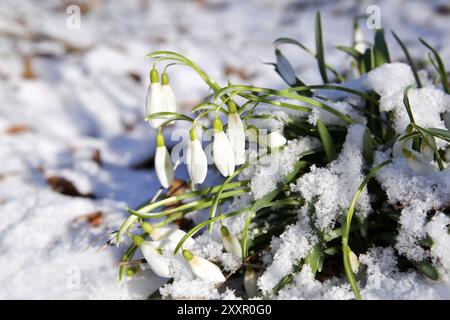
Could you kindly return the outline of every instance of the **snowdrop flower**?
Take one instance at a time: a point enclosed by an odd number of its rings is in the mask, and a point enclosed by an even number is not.
[[[426,176],[431,174],[436,171],[432,164],[430,163],[433,159],[434,155],[434,151],[431,144],[435,142],[432,137],[428,137],[422,141],[421,149],[420,153],[412,149],[413,142],[412,139],[406,139],[400,140],[405,136],[413,132],[413,128],[410,124],[406,129],[404,133],[401,134],[395,143],[393,147],[393,157],[404,157],[407,161],[409,165],[417,174]]]
[[[168,240],[177,243],[187,234],[183,231],[175,227],[156,227],[151,224],[147,222],[143,222],[142,225],[143,230],[147,232],[152,239],[156,241],[161,240]],[[185,242],[186,245],[192,245],[195,243],[194,239],[188,238]]]
[[[404,149],[403,150],[403,154],[407,161],[410,166],[417,174],[425,176],[430,175],[435,172],[433,165],[418,152],[414,150]]]
[[[282,78],[283,78],[288,85],[293,86],[296,84],[297,80],[295,75],[295,71],[289,62],[279,49],[275,49],[276,59],[276,66],[277,70]]]
[[[169,153],[166,147],[163,135],[159,129],[157,136],[157,146],[155,156],[155,168],[156,174],[160,183],[164,188],[168,188],[172,184],[174,177],[174,167]]]
[[[189,175],[193,183],[198,184],[203,183],[206,177],[208,168],[207,157],[198,138],[194,127],[192,127],[190,131],[190,140],[187,147],[186,163]]]
[[[350,266],[351,268],[353,273],[356,274],[358,272],[360,263],[358,258],[354,252],[350,250],[349,254]]]
[[[242,121],[237,111],[236,104],[232,101],[228,101],[228,127],[227,132],[228,138],[234,151],[234,155],[235,165],[240,165],[245,163],[245,129]]]
[[[403,133],[399,136],[394,144],[393,149],[393,157],[400,157],[404,156],[403,155],[402,149],[407,149],[412,150],[412,139],[403,139],[402,141],[402,138],[409,134],[413,132],[413,128],[410,124],[408,126]]]
[[[257,278],[256,273],[252,267],[248,266],[247,267],[244,276],[244,287],[247,294],[249,298],[251,298],[257,295]]]
[[[146,98],[146,112],[148,117],[155,113],[169,111],[165,109],[165,103],[163,97],[161,85],[159,81],[159,76],[157,70],[153,68],[150,73],[150,86],[149,86]],[[166,121],[166,119],[162,118],[149,119],[149,124],[153,127],[159,127],[162,123]]]
[[[286,138],[277,131],[274,131],[267,135],[267,143],[270,148],[278,148],[286,144],[287,142]]]
[[[235,235],[231,234],[230,233],[227,227],[222,225],[220,228],[221,236],[222,234],[223,243],[225,250],[229,253],[231,253],[237,257],[241,258],[242,260],[242,251],[240,243]]]
[[[134,243],[139,247],[142,253],[148,264],[154,273],[160,277],[167,278],[171,278],[171,274],[169,266],[169,260],[160,253],[159,248],[162,242],[158,241],[145,241],[141,236],[134,235],[132,238]]]
[[[217,283],[224,282],[225,278],[222,273],[218,266],[203,258],[193,255],[190,251],[183,249],[182,253],[184,257],[189,264],[193,273],[198,277],[204,280],[211,282]]]
[[[177,107],[176,106],[176,99],[172,89],[169,83],[169,78],[166,72],[163,72],[161,78],[162,82],[161,91],[162,95],[163,103],[165,107],[165,111],[174,112],[176,112]]]
[[[213,155],[213,159],[216,166],[222,175],[226,177],[234,173],[235,167],[234,152],[229,140],[228,139],[223,130],[223,125],[221,121],[216,114],[213,124],[214,130]]]

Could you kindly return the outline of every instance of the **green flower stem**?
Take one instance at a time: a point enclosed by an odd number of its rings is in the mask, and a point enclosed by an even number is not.
[[[183,205],[179,206],[175,208],[164,210],[160,212],[150,213],[140,213],[142,212],[132,210],[128,208],[127,211],[131,214],[138,216],[140,218],[146,219],[155,218],[159,218],[171,214],[189,209],[195,209],[197,210],[209,207],[211,206],[213,201],[210,197],[206,199],[196,200]],[[237,189],[222,193],[221,198],[222,199],[230,198],[242,194],[247,193],[251,190],[246,187]]]
[[[214,186],[198,190],[184,193],[184,194],[169,197],[156,202],[144,206],[136,210],[139,214],[149,213],[158,208],[162,206],[169,206],[177,203],[180,201],[196,197],[198,197],[210,194],[215,194],[223,186],[221,185]],[[224,190],[227,190],[240,187],[243,187],[247,185],[249,181],[247,179],[243,181],[239,181],[227,184],[224,188]]]
[[[185,241],[211,222],[214,221],[218,221],[224,219],[241,214],[249,210],[247,209],[249,208],[245,208],[229,213],[220,215],[202,222],[198,224],[186,233],[182,239],[179,242],[176,247],[174,251],[174,254],[176,254],[180,248],[181,248]]]
[[[357,282],[354,274],[351,268],[349,254],[350,256],[350,248],[348,244],[351,227],[351,223],[352,219],[356,206],[359,197],[372,177],[374,175],[382,168],[388,164],[392,163],[392,160],[386,160],[372,169],[362,182],[358,188],[356,193],[352,201],[349,209],[345,218],[345,223],[344,230],[342,236],[342,245],[343,259],[345,271],[346,275],[356,299],[360,300],[361,298]]]

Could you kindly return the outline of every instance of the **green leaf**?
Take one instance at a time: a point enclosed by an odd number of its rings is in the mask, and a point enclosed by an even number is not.
[[[344,46],[336,46],[336,50],[337,49],[346,53],[355,59],[358,63],[362,60],[363,56],[364,55],[352,47]]]
[[[412,112],[408,96],[409,89],[410,90],[414,87],[411,85],[406,88],[405,87],[404,93],[403,102],[407,111],[410,121],[413,124],[415,124],[414,118]]]
[[[186,233],[182,239],[179,242],[176,247],[174,251],[174,254],[176,254],[182,246],[187,239],[191,237],[205,226],[214,221],[218,221],[224,219],[237,215],[247,212],[250,209],[246,208],[245,208],[229,213],[220,215],[216,217],[209,219],[198,224]]]
[[[274,45],[287,44],[295,45],[299,47],[316,59],[317,59],[317,55],[310,49],[298,41],[294,39],[290,38],[277,38],[273,43]],[[333,73],[339,83],[345,80],[345,78],[337,71],[334,68],[327,64],[325,64],[325,66],[329,71]]]
[[[375,67],[378,67],[385,63],[389,63],[391,62],[387,45],[385,39],[384,34],[384,30],[382,29],[377,29],[375,32],[374,49],[375,63]]]
[[[364,132],[363,139],[363,156],[365,160],[368,165],[371,165],[373,161],[373,152],[374,154],[373,143],[372,134],[368,128],[366,128]]]
[[[392,33],[394,37],[402,49],[411,68],[417,85],[417,87],[421,88],[422,86],[418,73],[417,68],[414,62],[411,57],[407,48],[403,42],[401,40],[396,34],[393,30]]]
[[[290,88],[282,90],[276,90],[268,88],[255,87],[246,85],[230,85],[223,88],[217,92],[214,96],[214,101],[222,97],[222,95],[226,94],[231,91],[245,91],[249,92],[258,93],[270,94],[272,95],[300,101],[322,109],[333,114],[349,124],[353,123],[353,121],[348,115],[344,114],[324,103],[315,99],[310,97],[304,96],[290,92],[295,88]],[[309,110],[309,108],[297,106],[289,106],[285,108],[295,109],[301,111],[305,111],[305,108]],[[247,98],[254,98],[255,96],[239,93],[240,96]],[[284,107],[286,106],[280,105]]]
[[[323,43],[322,33],[321,18],[319,10],[316,14],[315,23],[315,37],[316,49],[316,53],[318,64],[319,69],[322,79],[324,83],[329,83],[328,78],[326,70]]]
[[[342,237],[342,247],[344,267],[346,275],[356,299],[360,300],[361,298],[357,282],[354,274],[351,268],[350,259],[349,257],[350,253],[350,248],[348,244],[351,227],[351,223],[352,219],[359,197],[372,177],[374,175],[382,168],[388,164],[392,162],[392,160],[387,160],[378,165],[372,169],[359,186],[350,206],[343,218],[344,219],[343,224],[344,231]]]
[[[337,158],[337,154],[335,148],[328,130],[323,122],[319,119],[317,119],[317,126],[320,138],[322,142],[328,161],[329,163]]]
[[[450,94],[450,90],[447,77],[447,73],[443,62],[440,56],[436,50],[429,44],[424,40],[421,38],[419,38],[419,41],[427,47],[433,54],[436,60],[437,64],[437,70],[440,76],[442,84],[444,91],[448,94]]]
[[[435,267],[434,267],[432,263],[426,260],[424,260],[419,262],[411,261],[411,262],[415,267],[418,270],[424,275],[429,278],[435,281],[439,280],[439,274]]]

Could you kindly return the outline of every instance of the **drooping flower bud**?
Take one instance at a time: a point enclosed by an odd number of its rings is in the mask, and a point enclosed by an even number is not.
[[[276,59],[276,67],[278,72],[283,79],[288,85],[292,86],[296,84],[296,78],[295,71],[292,66],[287,59],[281,52],[279,49],[275,49]]]
[[[350,266],[351,268],[353,273],[356,274],[358,272],[360,263],[359,264],[359,260],[355,253],[351,250],[350,250],[349,254]]]
[[[178,243],[187,233],[175,227],[156,227],[151,224],[147,222],[143,222],[142,225],[143,230],[146,231],[153,240],[168,240]],[[192,245],[196,242],[192,238],[188,238],[185,242],[186,245]]]
[[[432,166],[430,162],[425,159],[420,153],[414,150],[403,149],[403,154],[411,168],[418,174],[421,175],[426,176],[430,175],[435,172],[435,168]]]
[[[220,228],[221,236],[222,234],[223,243],[225,250],[229,253],[231,253],[237,257],[241,259],[242,259],[242,249],[240,243],[235,235],[231,234],[226,226],[222,225]]]
[[[172,89],[169,83],[169,79],[168,75],[165,71],[161,76],[162,84],[161,90],[166,111],[171,112],[176,112],[177,110],[176,99]]]
[[[237,111],[236,104],[231,99],[228,103],[228,124],[227,135],[234,152],[235,165],[240,165],[245,163],[245,140],[246,138],[244,125]]]
[[[186,163],[189,175],[193,183],[198,184],[203,183],[206,177],[208,168],[207,157],[198,138],[194,126],[190,131],[190,140],[187,147],[186,158]]]
[[[145,241],[141,236],[134,235],[132,238],[133,242],[139,247],[142,253],[148,264],[154,273],[160,277],[166,278],[170,278],[172,275],[169,266],[169,262],[167,258],[161,255],[160,251],[158,250],[161,244],[161,241]]]
[[[225,281],[225,278],[222,273],[218,266],[203,258],[193,255],[190,251],[183,249],[182,253],[184,257],[188,262],[193,273],[198,277],[204,280],[215,283],[220,283]]]
[[[174,167],[171,158],[164,141],[164,137],[159,129],[157,136],[157,144],[154,162],[156,174],[161,184],[164,188],[168,188],[172,184],[174,177]]]
[[[244,287],[247,294],[249,298],[255,297],[257,294],[257,277],[256,273],[252,267],[248,266],[247,265],[246,270],[244,276]]]
[[[234,173],[235,167],[234,156],[234,152],[232,147],[228,139],[223,130],[223,126],[221,121],[216,114],[213,124],[214,130],[213,155],[213,159],[216,166],[222,175],[226,177]]]

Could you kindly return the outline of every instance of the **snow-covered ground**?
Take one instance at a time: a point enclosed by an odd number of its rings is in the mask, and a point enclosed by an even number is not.
[[[123,209],[127,206],[133,207],[152,196],[160,186],[150,165],[154,150],[155,131],[143,121],[145,97],[151,61],[143,57],[153,50],[172,50],[182,53],[196,62],[221,84],[229,79],[233,82],[278,87],[284,86],[270,66],[261,63],[274,61],[272,41],[281,36],[294,37],[312,48],[314,41],[314,12],[321,9],[328,63],[339,68],[347,58],[332,46],[351,44],[352,16],[365,13],[368,5],[377,4],[380,9],[382,26],[388,30],[394,29],[405,42],[414,56],[426,56],[425,48],[416,40],[421,36],[437,47],[444,61],[450,61],[450,8],[447,1],[307,1],[269,0],[139,1],[81,0],[81,29],[68,29],[66,8],[77,1],[25,1],[1,0],[0,8],[0,298],[144,298],[161,284],[150,271],[119,285],[117,262],[120,258],[120,250],[110,249],[96,251],[105,243],[107,234],[116,229],[126,215]],[[188,110],[207,93],[206,86],[186,67],[172,67],[170,76],[181,109]],[[294,47],[286,47],[285,53],[295,65],[297,73],[306,83],[320,82],[315,61]],[[393,59],[403,58],[402,52],[388,33]]]

